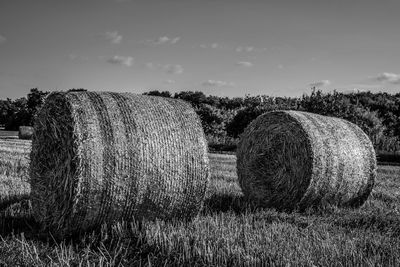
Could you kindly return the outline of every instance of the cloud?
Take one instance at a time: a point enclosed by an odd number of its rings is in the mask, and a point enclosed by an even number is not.
[[[328,80],[323,80],[315,82],[308,84],[312,87],[318,87],[316,88],[321,87],[328,86],[332,83]]]
[[[211,48],[215,49],[219,47],[219,44],[217,43],[213,43],[212,45],[211,43]]]
[[[214,49],[221,48],[221,45],[217,43],[213,43],[211,44],[202,44],[201,43],[200,48],[204,48],[205,49],[210,48]]]
[[[165,84],[173,84],[177,82],[174,80],[169,79],[163,82],[167,83]]]
[[[176,44],[181,38],[180,37],[176,37],[172,39],[170,39],[170,43],[172,44]]]
[[[160,44],[166,43],[171,40],[166,36],[162,36],[164,37],[159,37],[155,42],[155,43]]]
[[[400,74],[390,73],[385,72],[376,76],[375,79],[381,82],[387,82],[393,84],[400,84]]]
[[[276,67],[279,69],[284,69],[284,66],[281,64],[280,64]]]
[[[167,64],[163,65],[158,63],[147,62],[149,63],[145,63],[145,67],[148,69],[153,70],[162,70],[170,74],[181,74],[184,72],[184,68],[181,65],[177,64]]]
[[[167,44],[175,44],[182,38],[180,37],[171,38],[167,36],[163,36],[159,37],[155,40],[148,40],[144,42],[156,45]]]
[[[0,35],[0,44],[1,44],[5,42],[6,42],[7,38],[2,35]]]
[[[232,82],[223,81],[215,80],[208,80],[202,83],[203,86],[215,86],[219,87],[226,86],[234,86],[234,83]]]
[[[254,66],[254,64],[250,62],[242,61],[240,61],[236,63],[236,65],[240,65],[239,66],[248,68]]]
[[[111,32],[109,31],[99,35],[106,40],[112,43],[113,44],[117,44],[121,43],[123,37],[117,32],[119,31],[113,31]]]
[[[235,51],[238,52],[250,52],[254,51],[255,48],[252,46],[240,46],[236,47]]]
[[[170,74],[182,74],[184,70],[182,66],[180,65],[178,65],[168,64],[164,66],[165,71]]]
[[[122,65],[128,67],[132,66],[134,61],[134,58],[129,56],[128,57],[115,55],[115,56],[112,57],[107,59],[107,62],[113,64]]]

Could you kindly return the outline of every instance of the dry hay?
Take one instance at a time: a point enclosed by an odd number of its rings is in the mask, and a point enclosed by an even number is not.
[[[20,126],[19,129],[18,135],[19,139],[31,140],[30,139],[32,138],[33,132],[33,127],[29,126]]]
[[[196,216],[201,209],[210,176],[206,142],[199,118],[188,103],[175,99],[138,95],[127,93],[97,92],[57,92],[49,95],[35,122],[31,158],[31,173],[32,203],[36,219],[48,229],[61,235],[98,226],[99,224],[124,219],[128,220],[145,218],[150,219],[190,218]]]
[[[237,149],[237,172],[244,195],[259,205],[265,207],[272,207],[282,210],[304,209],[310,207],[329,205],[353,207],[361,206],[369,196],[375,181],[377,168],[375,152],[371,142],[368,137],[359,127],[345,120],[305,112],[291,111],[277,111],[266,113],[260,116],[250,124],[242,135]]]
[[[29,164],[30,142],[24,140],[0,139],[0,210],[2,210],[14,203],[29,198],[30,194],[29,173]]]

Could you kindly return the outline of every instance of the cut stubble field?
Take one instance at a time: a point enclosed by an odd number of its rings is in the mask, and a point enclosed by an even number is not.
[[[322,210],[308,210],[302,213],[294,212],[288,213],[267,209],[255,209],[243,199],[236,175],[236,157],[232,155],[209,154],[212,176],[204,207],[200,215],[193,221],[150,221],[140,224],[123,222],[112,225],[103,225],[101,230],[76,236],[67,240],[55,240],[51,236],[41,233],[39,227],[32,218],[28,201],[23,200],[0,213],[0,265],[42,266],[47,265],[75,266],[80,265],[87,266],[91,265],[102,266],[118,265],[125,266],[211,266],[249,266],[260,265],[283,266],[400,266],[400,167],[392,166],[379,166],[377,180],[371,196],[360,209],[343,209],[328,207]],[[12,140],[0,140],[0,190],[9,186],[10,178],[25,181],[28,176],[29,143]]]

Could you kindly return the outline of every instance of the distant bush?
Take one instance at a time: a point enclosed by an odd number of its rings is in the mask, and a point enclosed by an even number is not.
[[[377,157],[378,163],[385,165],[400,165],[400,154],[399,152],[395,153],[385,152],[378,152]]]

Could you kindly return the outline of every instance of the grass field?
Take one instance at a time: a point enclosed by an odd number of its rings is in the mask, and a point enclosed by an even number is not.
[[[210,154],[212,170],[212,179],[203,211],[196,220],[189,222],[174,221],[168,222],[145,222],[140,225],[133,223],[119,223],[112,226],[104,225],[101,230],[76,236],[67,240],[57,241],[42,232],[32,218],[27,201],[16,204],[0,214],[0,265],[40,266],[47,265],[74,266],[201,266],[252,266],[256,265],[285,266],[400,266],[400,167],[392,166],[379,166],[377,183],[370,198],[362,208],[356,210],[332,208],[321,210],[309,210],[304,213],[283,213],[272,210],[253,209],[242,198],[235,171],[235,156]],[[19,149],[11,142],[0,144],[1,150],[0,167],[1,171],[0,188],[9,177],[19,177],[27,174],[26,158],[30,149]],[[3,170],[8,162],[14,162],[8,172]],[[7,153],[16,154],[12,157],[7,157]]]
[[[18,131],[5,131],[1,129],[0,130],[0,139],[17,139],[18,137]]]
[[[31,145],[30,141],[26,141],[17,139],[0,139],[0,207],[10,201],[14,201],[29,196],[28,172],[27,167],[29,163],[29,154]]]

